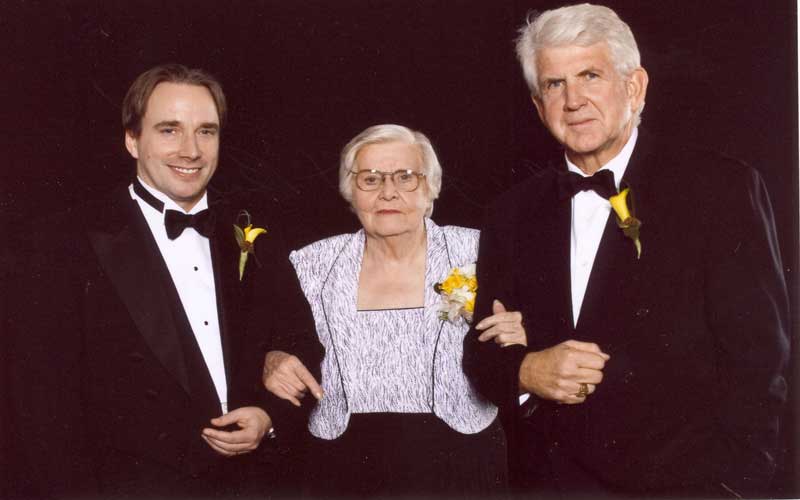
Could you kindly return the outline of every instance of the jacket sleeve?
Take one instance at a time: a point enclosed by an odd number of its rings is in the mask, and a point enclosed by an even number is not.
[[[464,338],[463,366],[466,374],[481,394],[503,410],[514,412],[518,406],[519,368],[528,350],[523,346],[515,345],[503,348],[494,342],[481,342],[477,339],[481,332],[475,330],[474,325],[484,318],[492,315],[492,303],[494,299],[501,300],[508,310],[521,310],[519,299],[514,291],[513,266],[513,242],[507,235],[513,234],[504,227],[508,222],[508,214],[501,215],[505,210],[499,207],[488,210],[480,236],[476,272],[478,285],[473,326]]]
[[[684,460],[666,466],[696,472],[698,482],[712,487],[716,494],[749,498],[764,495],[775,469],[779,417],[787,395],[785,373],[789,348],[787,331],[788,302],[772,211],[764,183],[756,171],[748,168],[742,175],[729,175],[726,181],[731,187],[713,194],[721,197],[708,217],[714,221],[707,226],[704,272],[706,322],[714,338],[716,351],[710,358],[717,364],[715,386],[721,398],[716,410],[714,428],[696,441]],[[715,484],[710,485],[709,471]]]
[[[707,251],[706,281],[707,321],[717,341],[719,374],[718,386],[724,397],[719,412],[720,437],[713,445],[724,449],[717,456],[731,456],[730,466],[720,471],[723,487],[747,496],[763,490],[775,470],[779,414],[788,394],[784,373],[788,357],[788,301],[772,210],[764,183],[756,170],[749,169],[731,192],[728,212],[720,214],[721,222],[715,226],[717,231],[708,240],[721,242]]]
[[[276,230],[272,235],[276,240],[270,253],[259,257],[262,262],[254,294],[254,301],[248,328],[248,344],[254,348],[257,359],[250,380],[256,384],[254,388],[258,403],[271,417],[276,436],[275,443],[284,452],[296,456],[292,450],[299,446],[305,437],[308,414],[313,404],[313,398],[305,398],[301,407],[297,408],[289,402],[276,397],[267,391],[262,384],[262,372],[266,353],[273,350],[284,351],[297,356],[307,365],[312,374],[319,380],[319,363],[322,353],[316,336],[312,313],[288,256],[288,252]]]

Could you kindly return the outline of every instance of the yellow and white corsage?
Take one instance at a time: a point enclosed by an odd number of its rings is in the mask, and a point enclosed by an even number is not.
[[[454,268],[443,282],[434,285],[434,289],[442,298],[439,311],[440,319],[455,322],[459,316],[463,318],[468,322],[472,322],[476,293],[478,288],[475,263],[466,266]]]

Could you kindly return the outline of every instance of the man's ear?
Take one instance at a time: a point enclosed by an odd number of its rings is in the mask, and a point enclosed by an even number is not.
[[[133,158],[137,159],[139,158],[138,149],[138,139],[132,135],[131,131],[125,130],[125,144],[126,148],[129,152]]]
[[[626,83],[626,91],[631,104],[631,111],[635,112],[639,110],[643,107],[649,81],[648,75],[645,69],[641,67],[634,69]]]
[[[543,104],[540,97],[538,97],[535,93],[531,93],[531,99],[534,105],[535,106],[539,117],[543,124],[545,121],[543,115]]]

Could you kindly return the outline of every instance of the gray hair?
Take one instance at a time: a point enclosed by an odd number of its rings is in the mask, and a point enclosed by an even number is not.
[[[383,124],[369,127],[352,139],[343,149],[340,156],[339,179],[339,192],[348,203],[352,203],[352,196],[353,184],[351,180],[351,171],[355,171],[356,157],[365,146],[397,142],[416,146],[419,150],[428,190],[429,202],[425,215],[429,217],[433,211],[433,201],[438,198],[441,189],[442,175],[442,169],[430,140],[422,133],[400,125],[390,124]]]
[[[608,45],[613,63],[618,73],[623,76],[628,76],[636,69],[640,67],[640,54],[634,37],[629,26],[619,18],[613,10],[607,7],[585,3],[546,11],[539,15],[535,13],[529,14],[525,25],[520,28],[516,46],[516,52],[529,88],[533,94],[538,97],[540,93],[536,63],[537,52],[542,48],[575,45],[586,47],[603,41]],[[636,114],[638,122],[641,107]]]

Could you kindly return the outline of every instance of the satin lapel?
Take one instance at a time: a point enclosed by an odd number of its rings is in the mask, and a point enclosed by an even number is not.
[[[233,219],[222,209],[218,209],[216,214],[217,220],[214,234],[210,240],[210,244],[214,273],[221,342],[223,353],[226,376],[228,381],[232,380],[233,368],[239,364],[234,355],[243,351],[233,347],[234,337],[244,325],[243,318],[239,312],[243,299],[242,288],[247,285],[246,281],[254,274],[246,270],[241,281],[238,268],[240,250],[234,236]],[[250,256],[246,266],[257,266],[254,257]]]
[[[129,312],[131,317],[150,348],[166,369],[190,395],[187,371],[173,316],[170,310],[168,297],[164,290],[160,277],[163,272],[158,266],[161,257],[154,239],[135,201],[126,196],[128,192],[120,192],[102,218],[111,221],[89,230],[88,236],[100,263]]]
[[[589,279],[578,326],[578,338],[601,343],[610,352],[631,340],[632,325],[647,313],[648,308],[642,306],[641,297],[646,294],[648,269],[655,239],[648,237],[648,220],[651,220],[653,195],[651,189],[653,185],[649,180],[654,160],[648,147],[647,136],[640,133],[635,149],[624,175],[623,180],[631,189],[635,206],[635,215],[643,221],[641,232],[642,256],[637,259],[635,247],[618,226],[613,212],[609,215]]]
[[[615,301],[619,296],[619,291],[624,289],[626,278],[629,274],[631,266],[637,266],[634,246],[622,233],[616,223],[615,217],[612,212],[608,218],[589,278],[576,330],[576,339],[584,341],[600,343],[604,349],[609,349],[609,345],[619,340],[619,336],[624,328],[621,329],[620,318],[615,310]]]
[[[531,203],[521,212],[520,221],[521,226],[515,266],[518,271],[515,283],[517,297],[534,297],[536,303],[520,305],[530,310],[526,316],[535,319],[536,323],[531,330],[534,338],[528,340],[531,346],[548,347],[571,337],[572,326],[570,258],[571,200],[558,200],[555,175],[545,181],[542,193],[530,197]]]

